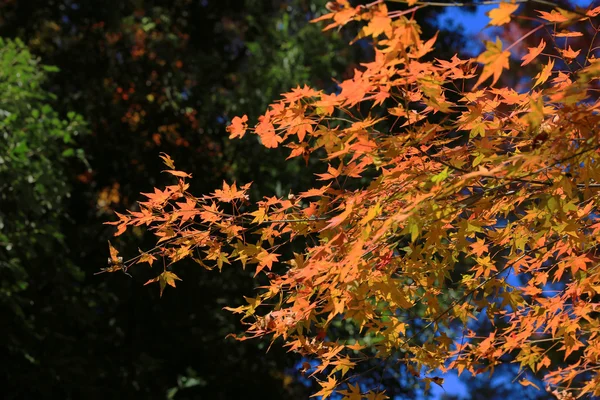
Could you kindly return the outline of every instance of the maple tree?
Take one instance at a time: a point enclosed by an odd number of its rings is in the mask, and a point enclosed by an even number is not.
[[[497,39],[486,43],[485,52],[470,59],[435,59],[436,36],[424,39],[413,15],[433,3],[409,0],[405,9],[390,11],[382,0],[354,8],[347,0],[330,1],[328,13],[314,21],[328,21],[325,30],[338,29],[354,21],[362,25],[357,39],[368,38],[375,55],[332,93],[305,86],[293,89],[269,107],[252,129],[246,116],[235,117],[228,129],[232,139],[255,133],[266,148],[287,147],[290,159],[321,160],[322,170],[314,187],[283,197],[249,198],[250,184],[225,183],[209,195],[195,196],[188,191],[190,174],[178,170],[169,155],[160,156],[177,183],[145,194],[137,209],[116,216],[117,236],[133,226],[144,226],[158,237],[155,247],[122,264],[112,244],[109,271],[127,271],[135,263],[160,264],[161,273],[147,283],[160,282],[160,293],[179,279],[171,265],[187,257],[207,269],[220,269],[235,262],[255,269],[255,276],[265,283],[245,305],[227,309],[241,315],[248,328],[239,340],[262,337],[281,340],[289,350],[318,361],[316,368],[306,363],[302,369],[317,379],[324,399],[336,391],[347,399],[385,399],[384,387],[361,388],[352,372],[356,366],[373,357],[404,364],[427,385],[444,383],[437,370],[490,374],[509,357],[521,367],[521,385],[534,385],[526,371],[543,375],[548,389],[559,398],[600,395],[600,302],[598,194],[600,183],[598,131],[600,103],[597,96],[600,65],[594,53],[599,8],[565,10],[545,1],[533,1],[542,8],[534,15],[519,15],[519,2],[499,3],[489,14],[491,25],[501,26],[521,17],[535,24],[530,34],[546,32],[538,45],[521,54],[518,46],[528,34],[509,44]],[[523,91],[497,85],[515,60],[538,71]],[[331,325],[341,318],[357,327],[354,337],[338,338],[328,334]],[[595,34],[586,47],[574,47],[568,39],[591,27]],[[484,337],[470,329],[470,322],[485,318],[493,327]],[[549,358],[551,350],[565,359],[559,365]]]

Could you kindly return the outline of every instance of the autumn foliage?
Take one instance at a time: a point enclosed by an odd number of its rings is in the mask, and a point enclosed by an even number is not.
[[[137,210],[118,215],[117,236],[132,226],[144,226],[158,237],[156,247],[122,264],[112,246],[110,271],[129,269],[135,263],[147,263],[163,271],[149,283],[159,282],[161,291],[179,279],[170,266],[186,257],[211,270],[235,263],[251,269],[264,284],[245,305],[228,310],[240,314],[248,329],[240,338],[281,338],[288,349],[320,362],[311,372],[323,389],[314,395],[329,396],[334,390],[349,399],[386,397],[376,387],[366,392],[351,380],[354,367],[373,356],[403,363],[427,384],[443,382],[434,371],[488,373],[508,358],[523,368],[522,385],[531,385],[526,370],[542,375],[549,389],[559,397],[600,395],[600,286],[599,255],[600,158],[598,80],[600,64],[594,56],[599,8],[584,10],[545,9],[524,17],[534,28],[512,44],[499,39],[487,43],[485,52],[470,59],[435,59],[436,37],[422,38],[413,15],[428,4],[409,0],[406,9],[390,12],[382,0],[356,8],[341,0],[329,3],[330,12],[317,20],[327,22],[326,30],[354,23],[362,27],[357,39],[368,38],[375,55],[332,93],[305,86],[296,87],[273,104],[252,128],[246,116],[234,118],[228,129],[232,139],[256,134],[267,148],[289,148],[289,159],[319,159],[322,166],[315,186],[283,198],[269,197],[256,201],[249,198],[249,184],[225,183],[209,195],[195,196],[188,192],[190,175],[177,170],[170,156],[161,156],[177,183],[147,194]],[[491,25],[501,26],[519,17],[519,4],[506,2],[489,13]],[[504,72],[510,68],[530,67],[535,74],[516,88],[502,86]],[[328,335],[330,324],[340,317],[356,326],[356,336],[344,340]],[[487,318],[493,327],[484,338],[470,329],[470,321]],[[526,50],[522,44],[526,36],[540,43]],[[594,37],[586,43],[568,39],[585,37],[591,28]],[[550,350],[565,360],[558,365],[549,358]]]

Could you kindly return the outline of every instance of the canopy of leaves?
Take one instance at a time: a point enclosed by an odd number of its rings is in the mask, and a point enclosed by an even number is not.
[[[224,183],[207,195],[192,196],[187,177],[145,196],[137,211],[117,215],[119,233],[132,226],[145,226],[157,236],[157,246],[149,253],[164,260],[165,267],[188,257],[208,269],[221,269],[235,261],[252,268],[264,284],[243,306],[228,308],[248,325],[240,340],[259,337],[284,340],[285,347],[315,361],[316,367],[305,367],[322,387],[316,394],[326,398],[336,391],[346,398],[384,398],[381,386],[363,387],[353,373],[357,365],[374,358],[405,364],[427,386],[444,383],[435,371],[468,371],[474,375],[495,371],[496,366],[511,361],[520,366],[520,384],[532,387],[531,375],[543,375],[549,390],[561,397],[600,395],[598,302],[600,291],[597,244],[600,237],[598,220],[599,104],[597,96],[600,65],[595,57],[594,36],[585,46],[575,48],[555,39],[568,32],[595,32],[600,8],[568,11],[559,8],[525,16],[536,25],[531,32],[505,45],[501,39],[487,43],[485,52],[471,59],[426,57],[436,49],[436,36],[423,38],[413,15],[427,4],[391,11],[380,1],[356,8],[341,0],[329,4],[332,11],[317,20],[327,21],[326,30],[357,22],[363,26],[358,37],[370,37],[374,56],[333,92],[301,85],[271,105],[251,129],[244,116],[229,127],[232,138],[251,132],[268,148],[286,148],[290,158],[318,159],[318,184],[285,197],[268,197],[249,203],[249,184]],[[510,67],[512,52],[524,37],[546,29],[545,52],[529,53],[526,60],[538,73],[517,91],[501,84],[501,78]],[[517,14],[515,7],[503,5],[490,15],[495,25],[506,24]],[[339,337],[332,327],[342,319],[356,328],[349,337]],[[491,327],[483,336],[471,329],[474,321],[486,320]],[[156,281],[168,280],[166,267]],[[291,242],[300,248],[288,251]],[[557,353],[563,361],[552,361]]]

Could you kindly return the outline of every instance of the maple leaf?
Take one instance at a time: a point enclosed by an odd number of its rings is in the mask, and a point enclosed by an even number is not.
[[[528,64],[532,61],[543,51],[546,46],[546,42],[542,38],[538,47],[528,48],[529,51],[528,54],[522,57],[523,63],[520,65],[523,66]]]
[[[313,188],[308,190],[308,191],[300,193],[299,197],[301,198],[316,197],[320,197],[329,189],[330,185],[326,185],[328,186],[323,186],[319,188]]]
[[[537,11],[541,18],[547,21],[556,23],[560,23],[564,26],[570,22],[576,20],[581,19],[581,16],[576,13],[570,12],[560,8],[555,9],[557,10],[553,10],[549,13],[544,11]]]
[[[132,217],[131,221],[135,226],[139,226],[143,224],[149,225],[151,223],[156,219],[156,217],[149,208],[142,207],[140,212],[130,211]]]
[[[319,180],[329,180],[334,179],[341,175],[341,171],[338,169],[334,168],[330,165],[328,165],[328,169],[327,173],[320,174],[316,174],[319,178]]]
[[[488,252],[488,246],[486,245],[484,240],[480,239],[479,238],[476,242],[471,244],[470,246],[474,254],[478,257],[479,257],[483,254]]]
[[[264,222],[267,217],[267,210],[262,207],[257,210],[249,214],[255,218],[252,221],[252,223],[260,224]]]
[[[232,185],[228,185],[224,180],[222,188],[215,190],[214,195],[218,200],[225,202],[231,202],[237,199],[246,199],[246,190],[238,190],[235,181]]]
[[[242,138],[245,134],[248,127],[247,124],[248,119],[247,115],[243,115],[241,118],[237,116],[233,118],[232,123],[225,129],[230,133],[229,138],[231,139],[238,138]]]
[[[327,399],[333,392],[337,384],[337,380],[333,377],[329,377],[327,381],[323,382],[318,382],[322,389],[316,393],[310,396],[313,397],[322,396],[323,400]]]
[[[590,9],[586,11],[586,15],[592,17],[594,17],[600,14],[600,6],[598,6],[593,9]]]
[[[157,258],[152,255],[152,254],[144,252],[141,250],[139,250],[140,254],[141,254],[137,262],[138,264],[141,263],[148,263],[151,268],[153,263],[156,259]]]
[[[534,387],[538,390],[540,390],[540,388],[535,384],[529,380],[525,378],[524,378],[519,381],[519,383],[523,386],[530,386]]]
[[[339,95],[340,98],[345,98],[345,105],[352,106],[362,101],[365,95],[372,89],[372,85],[368,80],[363,78],[361,71],[355,70],[355,74],[353,79],[348,79],[339,84],[341,91]]]
[[[574,51],[571,47],[570,45],[569,48],[565,50],[559,50],[562,55],[568,63],[572,62],[579,54],[581,50]]]
[[[175,288],[176,286],[175,281],[177,280],[181,281],[181,279],[174,273],[170,271],[165,271],[156,277],[147,281],[144,286],[155,282],[159,282],[160,292],[160,297],[162,297],[163,292],[166,286],[168,285]]]
[[[110,241],[108,241],[109,249],[110,256],[108,260],[109,267],[103,269],[103,271],[110,272],[112,272],[120,270],[124,270],[125,268],[123,265],[123,258],[118,255],[118,251],[112,245]]]
[[[303,141],[307,133],[312,134],[313,132],[313,125],[317,123],[307,118],[295,118],[291,123],[292,126],[289,128],[288,133],[290,135],[295,134],[298,136],[298,140],[301,142]]]
[[[114,213],[119,217],[119,221],[106,222],[103,224],[112,225],[116,225],[117,227],[117,232],[115,232],[114,236],[118,236],[125,232],[127,228],[127,225],[131,223],[132,219],[129,217],[124,215],[117,212]]]
[[[330,94],[326,94],[322,93],[320,99],[313,104],[316,108],[317,114],[321,115],[326,114],[324,115],[329,115],[333,113],[334,107],[339,105],[344,99],[340,97],[334,93]]]
[[[166,202],[172,197],[173,193],[170,189],[167,188],[163,191],[157,188],[154,188],[154,193],[140,193],[147,197],[149,201],[146,203],[152,207],[161,208],[164,204]],[[141,204],[146,204],[145,202]]]
[[[268,119],[265,119],[256,126],[255,131],[259,136],[263,145],[268,148],[276,148],[284,139],[276,134],[273,124],[268,121]]]
[[[220,211],[215,203],[211,203],[211,206],[203,205],[201,209],[205,210],[200,212],[199,215],[203,222],[206,223],[216,222],[220,220],[221,218],[221,211]]]
[[[549,59],[548,63],[543,67],[542,71],[535,76],[536,80],[535,85],[534,83],[534,88],[539,85],[545,83],[552,73],[554,66],[554,60],[550,59]]]
[[[358,12],[358,8],[353,8],[348,5],[348,6],[340,11],[327,15],[332,16],[334,20],[334,22],[326,26],[323,30],[326,31],[332,29],[336,27],[342,26],[354,19]],[[321,19],[317,19],[313,22],[316,22]],[[338,3],[342,3],[339,0]]]
[[[433,37],[423,44],[419,43],[418,42],[417,51],[413,56],[416,58],[420,58],[427,54],[433,50],[433,45],[436,43],[438,34],[440,32],[436,32]]]
[[[165,165],[174,170],[175,169],[175,165],[173,161],[169,155],[165,153],[161,153],[159,156],[163,161]]]
[[[258,254],[257,253],[256,258],[259,262],[256,271],[255,276],[262,270],[265,268],[271,270],[273,263],[278,261],[280,254],[272,253],[268,253],[265,249]]]
[[[187,178],[191,178],[192,176],[186,172],[174,170],[166,170],[162,171],[178,177]]]
[[[369,400],[386,400],[390,398],[386,395],[385,396],[385,391],[381,392],[378,391],[378,392],[369,391],[366,396],[366,399]]]
[[[498,37],[495,43],[491,42],[486,42],[486,51],[477,58],[477,61],[485,65],[484,66],[483,70],[473,89],[474,90],[483,82],[493,75],[492,85],[496,84],[502,73],[503,69],[509,69],[509,62],[510,52],[506,51],[502,51],[502,43]]]
[[[344,212],[343,212],[335,217],[331,218],[327,226],[322,229],[324,230],[331,229],[336,227],[343,223],[351,214],[354,208],[352,202],[350,202],[346,204]]]
[[[583,36],[583,34],[582,32],[572,31],[561,31],[563,32],[556,33],[555,37],[579,37]]]
[[[375,38],[378,36],[391,29],[391,24],[392,20],[387,16],[387,8],[384,9],[385,5],[384,3],[380,9],[383,12],[379,12],[372,18],[371,18],[367,26],[363,28],[362,32],[364,36],[371,36]]]
[[[361,400],[364,398],[363,397],[361,393],[360,387],[357,383],[356,385],[348,384],[348,389],[350,390],[339,390],[340,394],[344,395],[344,400]]]
[[[180,226],[184,224],[188,220],[192,218],[199,213],[196,207],[197,202],[192,197],[187,197],[185,203],[181,202],[175,204],[180,208],[177,212],[180,217]]]
[[[490,25],[496,26],[500,26],[510,22],[511,14],[519,8],[519,4],[513,4],[505,2],[499,3],[499,7],[492,10],[486,14],[491,18]]]
[[[311,98],[317,96],[319,92],[311,88],[306,85],[305,84],[302,88],[299,86],[293,89],[289,92],[283,95],[286,102],[290,103],[306,98]]]

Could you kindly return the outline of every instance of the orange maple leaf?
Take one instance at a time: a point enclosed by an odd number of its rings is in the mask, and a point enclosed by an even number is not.
[[[363,32],[365,36],[371,36],[375,38],[386,31],[391,29],[391,19],[387,15],[387,9],[385,9],[385,12],[382,12],[372,18],[367,26],[363,28]]]
[[[486,245],[484,240],[480,239],[475,242],[469,245],[472,250],[473,254],[474,254],[479,257],[483,254],[488,252],[488,245]]]
[[[318,188],[312,188],[307,191],[303,192],[299,194],[299,198],[317,197],[322,196],[329,189],[330,185],[329,185]]]
[[[241,118],[237,116],[233,118],[232,123],[226,129],[230,134],[229,139],[237,138],[241,138],[244,136],[248,126],[247,125],[248,118],[247,115],[243,115]]]
[[[261,140],[263,145],[268,148],[275,148],[284,140],[276,134],[275,129],[273,125],[267,118],[263,118],[263,120],[256,126],[255,131],[259,136]]]
[[[536,47],[527,48],[529,49],[529,50],[528,54],[522,57],[523,63],[520,65],[523,66],[528,64],[532,61],[543,51],[546,46],[546,42],[542,38],[540,44]]]
[[[341,173],[339,169],[334,168],[330,165],[328,165],[328,169],[327,173],[319,174],[314,174],[320,178],[317,180],[329,180],[337,178],[340,174]]]
[[[519,4],[504,3],[500,3],[499,7],[494,9],[486,14],[491,18],[490,25],[496,26],[500,26],[509,22],[511,18],[511,14],[519,8]]]
[[[354,207],[352,202],[349,202],[346,206],[345,211],[335,217],[331,218],[329,221],[329,223],[323,230],[331,229],[343,223],[352,213]]]
[[[309,98],[317,96],[320,93],[306,85],[302,87],[298,86],[282,96],[286,97],[285,98],[286,102],[291,103],[304,98]]]
[[[224,202],[231,202],[236,199],[243,199],[246,195],[245,190],[238,190],[235,181],[230,187],[224,180],[222,188],[215,190],[214,195],[216,198]]]
[[[571,47],[570,45],[567,50],[559,50],[562,55],[566,60],[569,64],[571,62],[580,54],[581,50],[574,51]]]
[[[180,223],[180,227],[184,223],[189,219],[193,218],[194,216],[198,214],[198,210],[196,208],[196,201],[193,199],[188,197],[185,203],[175,203],[180,208],[177,212],[181,218]]]
[[[583,35],[583,33],[582,32],[574,31],[563,31],[555,34],[555,37],[582,37]]]
[[[267,269],[271,270],[273,263],[278,261],[280,254],[272,253],[268,253],[265,249],[255,256],[259,262],[256,271],[255,276],[263,269],[266,267]]]
[[[549,13],[544,11],[537,11],[540,15],[541,18],[547,21],[557,23],[563,23],[571,20],[580,18],[579,15],[560,8],[553,10]]]
[[[600,14],[600,6],[599,6],[587,11],[586,14],[587,16],[594,17]]]
[[[348,79],[339,84],[341,91],[339,96],[346,99],[345,103],[349,106],[353,106],[358,103],[362,101],[367,93],[371,90],[372,86],[367,79],[362,78],[362,72],[356,70],[353,79]]]

